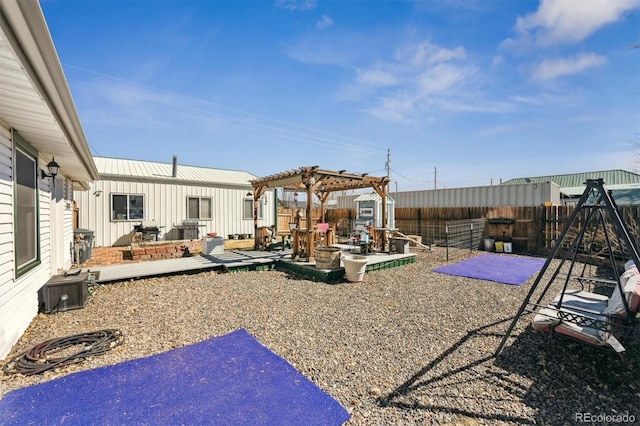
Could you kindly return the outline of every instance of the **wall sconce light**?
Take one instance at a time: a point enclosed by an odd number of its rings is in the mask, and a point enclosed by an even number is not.
[[[293,195],[293,199],[294,203],[296,203],[297,205],[298,197],[298,192],[294,192]]]
[[[60,167],[55,161],[55,160],[54,156],[51,161],[47,164],[47,169],[48,167],[49,174],[45,174],[44,170],[41,170],[41,178],[44,179],[48,177],[52,178],[53,184],[55,187],[55,178],[59,171]]]
[[[98,190],[94,192],[93,195],[97,197],[100,197],[103,191],[102,190]]]
[[[247,192],[246,196],[248,197],[252,197],[253,195],[254,194],[250,191],[248,192]]]
[[[48,167],[49,174],[45,174],[44,170],[41,170],[41,176],[43,179],[47,177],[51,177],[55,178],[55,177],[58,173],[60,166],[55,162],[55,158],[52,158],[52,162],[51,160],[47,165],[47,169]]]

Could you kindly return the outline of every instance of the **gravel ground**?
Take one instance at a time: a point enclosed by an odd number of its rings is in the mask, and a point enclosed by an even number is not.
[[[275,270],[224,274],[214,272],[137,280],[97,286],[86,308],[48,315],[38,315],[2,365],[14,355],[48,339],[108,328],[121,329],[125,336],[124,344],[104,354],[75,365],[31,377],[0,374],[0,394],[75,372],[145,356],[200,341],[243,328],[337,400],[352,414],[346,425],[479,424],[575,424],[575,413],[606,414],[631,414],[640,423],[640,348],[633,344],[623,361],[612,351],[593,348],[532,331],[528,325],[530,317],[521,318],[500,357],[491,357],[536,276],[520,287],[434,273],[433,268],[446,264],[444,249],[435,248],[431,253],[419,253],[416,264],[366,274],[364,283],[323,284]],[[472,255],[466,250],[452,255],[450,262]]]

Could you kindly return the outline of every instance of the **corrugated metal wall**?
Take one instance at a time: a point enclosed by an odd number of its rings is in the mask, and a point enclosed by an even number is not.
[[[200,220],[199,237],[212,232],[226,238],[228,234],[253,234],[254,230],[253,220],[243,220],[243,201],[250,188],[225,188],[173,183],[169,184],[154,182],[130,182],[106,180],[100,180],[93,183],[89,191],[76,191],[74,195],[78,208],[79,228],[94,230],[93,246],[127,245],[136,224],[140,224],[140,220],[124,221],[112,221],[110,217],[111,201],[111,194],[144,194],[144,221],[154,221],[162,228],[158,239],[177,239],[177,230],[174,226],[181,225],[187,218],[187,197],[212,197],[212,220]],[[263,219],[259,221],[258,226],[271,226],[275,220],[273,191],[268,191],[264,196],[267,200],[267,204],[263,210]]]
[[[389,193],[389,196],[394,199],[396,208],[413,207],[484,207],[517,206],[523,207],[544,205],[545,203],[560,204],[560,188],[555,183],[548,182],[517,185],[501,185],[414,191]],[[359,195],[337,196],[337,208],[355,208],[355,200]]]

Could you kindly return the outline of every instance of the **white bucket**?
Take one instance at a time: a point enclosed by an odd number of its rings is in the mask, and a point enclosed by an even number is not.
[[[353,282],[359,282],[363,281],[364,275],[366,271],[367,260],[368,260],[366,256],[356,255],[346,256],[343,259],[345,271],[345,276],[348,281]]]
[[[494,250],[494,246],[495,240],[490,238],[486,238],[485,240],[484,238],[484,250],[487,251],[492,251]]]
[[[503,246],[505,254],[506,253],[512,253],[512,243],[510,242],[504,242]]]

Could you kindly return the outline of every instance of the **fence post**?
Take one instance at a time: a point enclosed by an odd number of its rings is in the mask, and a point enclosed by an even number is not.
[[[446,244],[446,257],[447,263],[449,260],[449,239],[448,226],[445,226]]]
[[[473,242],[473,223],[470,223],[470,252],[472,252]]]

